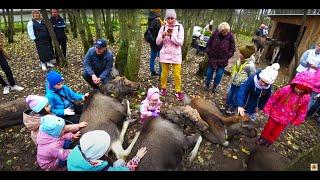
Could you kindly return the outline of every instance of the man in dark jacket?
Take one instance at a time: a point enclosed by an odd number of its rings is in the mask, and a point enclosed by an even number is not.
[[[65,34],[65,29],[66,25],[64,20],[59,14],[59,10],[57,9],[51,9],[51,16],[50,20],[53,26],[55,34],[57,38],[59,45],[60,45],[63,52],[65,59],[66,57],[67,39],[66,32]],[[56,57],[57,59],[57,54]]]
[[[216,71],[212,92],[215,93],[217,87],[220,83],[224,73],[225,68],[228,64],[229,59],[234,55],[235,49],[235,42],[233,34],[230,31],[230,26],[228,23],[224,22],[219,25],[217,30],[213,33],[208,42],[206,53],[207,53],[209,58],[208,62],[208,66],[206,74],[206,78],[205,89],[209,91],[210,82],[211,82],[214,71]]]
[[[83,77],[94,89],[98,89],[100,83],[106,84],[108,82],[112,79],[112,77],[110,73],[112,71],[113,63],[113,59],[114,57],[112,53],[107,47],[107,41],[104,39],[99,39],[95,42],[95,46],[90,48],[85,56],[83,66]]]
[[[160,18],[161,10],[159,9],[151,9],[153,10],[149,11],[148,23],[148,27],[146,35],[147,36],[146,39],[148,43],[149,43],[151,48],[150,57],[150,71],[152,76],[157,75],[161,74],[161,67],[159,64],[159,74],[155,71],[155,61],[156,57],[159,57],[159,54],[161,47],[156,44],[156,39],[158,35],[159,29],[161,28],[162,24],[162,22]]]

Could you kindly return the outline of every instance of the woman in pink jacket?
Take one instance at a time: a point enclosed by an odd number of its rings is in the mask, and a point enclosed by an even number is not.
[[[166,97],[167,93],[166,89],[167,85],[167,79],[169,72],[169,68],[171,64],[173,67],[173,71],[175,86],[175,91],[176,91],[175,95],[178,101],[182,101],[183,97],[183,94],[181,90],[181,74],[182,52],[181,48],[184,40],[184,30],[183,26],[176,21],[177,16],[174,9],[167,9],[165,17],[166,19],[166,24],[160,28],[156,41],[156,45],[162,45],[160,52],[160,61],[162,69],[161,76],[161,95]]]
[[[47,115],[42,117],[41,118],[41,122],[36,142],[37,144],[37,161],[40,167],[45,170],[61,170],[66,167],[67,164],[66,161],[71,149],[69,149],[72,141],[78,139],[81,135],[79,130],[82,128],[87,126],[87,122],[82,122],[77,124],[77,128],[74,132],[76,133],[68,132],[65,127],[65,122],[62,118],[52,115]]]
[[[269,115],[269,118],[262,132],[260,137],[257,142],[258,144],[263,145],[269,146],[278,138],[282,131],[286,128],[288,124],[292,124],[296,126],[300,125],[305,119],[307,112],[308,104],[310,100],[310,94],[314,88],[313,83],[314,85],[315,80],[314,75],[309,72],[305,71],[296,75],[292,81],[290,85],[283,87],[275,92],[269,99],[263,110],[266,115]]]
[[[140,111],[141,114],[140,118],[140,122],[143,124],[147,119],[151,117],[154,118],[158,117],[160,112],[160,108],[162,103],[160,100],[160,98],[159,89],[154,87],[150,88],[149,87],[147,94],[147,98],[141,102]]]

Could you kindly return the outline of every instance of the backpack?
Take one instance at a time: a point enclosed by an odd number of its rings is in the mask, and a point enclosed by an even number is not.
[[[153,39],[152,34],[150,28],[148,27],[144,34],[144,38],[148,43],[152,43],[152,42],[154,38]]]

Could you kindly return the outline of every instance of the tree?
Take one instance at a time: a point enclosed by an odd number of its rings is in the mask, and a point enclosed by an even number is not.
[[[41,9],[40,11],[42,15],[43,19],[44,22],[48,30],[49,34],[51,38],[55,49],[56,55],[58,55],[58,58],[56,59],[59,59],[58,63],[63,67],[67,66],[67,62],[60,47],[56,36],[51,22],[48,17],[47,11],[45,9]],[[60,60],[61,60],[61,64],[60,64]]]
[[[86,14],[86,10],[85,9],[81,9],[80,12],[82,16],[82,19],[86,32],[88,44],[92,45],[93,43],[93,38],[89,24],[87,18]]]
[[[106,9],[106,13],[105,14],[103,9],[101,9],[101,10],[103,17],[105,30],[105,34],[107,37],[110,43],[114,43],[115,42],[113,34],[113,25],[111,19],[111,11],[110,9]]]
[[[8,42],[9,44],[14,42],[13,36],[14,34],[14,20],[13,13],[13,9],[6,9],[8,17],[8,31],[7,29],[8,37],[7,35],[8,39]]]
[[[67,9],[62,9],[62,16],[65,21],[65,23],[67,23],[67,19],[66,14]],[[68,33],[69,33],[69,29],[67,25],[65,28],[65,32]],[[68,21],[70,22],[70,20]],[[70,24],[71,24],[72,23],[70,23]]]
[[[21,27],[22,29],[21,30],[23,34],[25,30],[24,26],[23,17],[23,9],[21,9],[20,13],[21,23]]]
[[[101,17],[99,11],[99,9],[92,9],[93,15],[93,19],[96,31],[96,39],[98,39],[102,38],[102,34]]]
[[[4,33],[6,37],[8,34],[7,29],[8,31],[8,25],[6,17],[5,9],[2,9],[2,13],[4,21]]]
[[[77,28],[75,17],[74,12],[74,10],[72,10],[66,9],[68,16],[70,24],[70,27],[73,34],[73,38],[77,38],[78,37]]]
[[[88,50],[90,45],[89,44],[86,38],[86,36],[84,26],[81,19],[80,14],[80,9],[77,9],[73,10],[69,10],[74,12],[72,13],[75,15],[75,19],[77,27],[78,30],[80,35],[83,46],[84,52],[85,54]]]

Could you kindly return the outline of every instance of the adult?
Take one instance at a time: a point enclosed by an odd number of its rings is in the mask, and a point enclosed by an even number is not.
[[[66,57],[67,39],[66,32],[65,34],[65,29],[66,25],[64,20],[59,14],[59,10],[57,9],[51,9],[51,15],[50,20],[53,26],[55,34],[57,38],[59,45],[61,48],[63,52],[65,59]],[[57,54],[55,56],[57,59]]]
[[[212,90],[213,94],[217,91],[217,87],[220,83],[224,73],[225,69],[229,62],[229,59],[234,55],[235,49],[235,42],[233,34],[230,31],[230,26],[227,22],[222,22],[211,36],[208,43],[206,50],[206,54],[207,53],[209,58],[208,61],[208,65],[206,75],[205,89],[209,91],[210,82],[211,82],[214,71],[216,72],[216,73]]]
[[[238,107],[238,113],[242,116],[246,115],[244,113],[248,114],[251,121],[255,121],[256,119],[256,114],[260,108],[260,110],[262,110],[267,102],[271,94],[272,85],[275,81],[277,77],[280,66],[278,63],[275,63],[270,66],[268,66],[264,69],[262,71],[258,71],[257,73],[250,76],[249,77],[240,87],[240,88],[237,93],[236,99],[236,103]]]
[[[112,75],[110,73],[112,70],[114,58],[112,51],[108,49],[107,45],[107,41],[104,39],[98,39],[95,43],[94,47],[90,48],[85,56],[83,64],[83,77],[88,84],[94,89],[98,89],[100,83],[106,84],[107,83],[112,79]]]
[[[8,80],[9,84],[9,85],[5,82],[1,75],[0,76],[0,84],[2,85],[3,89],[3,94],[9,94],[10,90],[20,91],[24,89],[24,88],[17,85],[14,79],[12,71],[6,59],[11,60],[10,56],[4,51],[3,47],[4,43],[4,39],[5,39],[4,35],[0,30],[0,64],[1,68],[4,72]]]
[[[160,56],[159,55],[161,47],[161,44],[160,46],[156,44],[156,40],[159,30],[163,24],[163,23],[160,17],[161,13],[161,9],[151,9],[153,10],[149,11],[148,24],[148,28],[145,35],[145,38],[150,45],[151,50],[150,53],[150,63],[149,63],[151,75],[153,76],[157,75],[158,77],[161,73],[161,66],[160,64],[159,71],[159,75],[155,70],[155,59]]]
[[[46,71],[48,66],[49,67],[54,67],[54,66],[50,61],[54,59],[53,48],[51,41],[51,37],[50,36],[47,28],[43,20],[39,10],[35,10],[31,12],[32,16],[32,20],[28,22],[27,27],[28,34],[31,40],[33,40],[35,43],[39,57],[42,70]]]
[[[175,95],[178,101],[182,101],[183,97],[183,94],[181,90],[181,72],[182,56],[182,52],[181,48],[183,44],[184,38],[184,29],[182,25],[176,20],[177,16],[174,9],[167,9],[165,14],[166,24],[160,28],[156,41],[156,45],[162,45],[160,52],[160,62],[162,67],[161,78],[161,95],[166,97],[167,93],[166,89],[167,85],[167,79],[169,72],[170,65],[174,66],[173,67],[173,71],[175,87],[175,91],[176,91]]]

